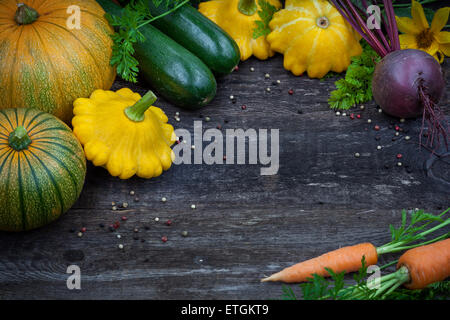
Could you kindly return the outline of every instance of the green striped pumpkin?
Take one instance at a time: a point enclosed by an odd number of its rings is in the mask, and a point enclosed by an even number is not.
[[[0,109],[0,231],[22,231],[41,227],[55,220],[70,208],[78,198],[82,189],[86,173],[86,161],[82,147],[68,126],[51,114],[36,109],[22,108],[15,109]]]

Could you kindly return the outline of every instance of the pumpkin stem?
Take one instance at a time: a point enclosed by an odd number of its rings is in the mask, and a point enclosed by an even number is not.
[[[9,136],[8,142],[10,147],[17,151],[20,151],[28,148],[28,147],[31,143],[32,142],[26,130],[23,126],[18,126]]]
[[[256,5],[256,0],[240,0],[238,4],[238,11],[245,15],[251,16],[255,14],[257,12],[258,8],[257,3]]]
[[[153,103],[158,99],[152,91],[148,91],[141,99],[132,106],[128,107],[124,110],[125,115],[132,121],[136,122],[140,122],[144,120],[145,119],[145,115],[144,114],[147,109],[151,107]]]
[[[36,10],[30,7],[23,3],[18,3],[17,6],[17,10],[15,14],[15,21],[20,25],[25,25],[30,24],[36,21],[39,17],[40,16]]]

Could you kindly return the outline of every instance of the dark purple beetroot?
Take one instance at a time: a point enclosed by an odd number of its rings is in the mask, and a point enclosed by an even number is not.
[[[435,105],[438,103],[444,91],[445,83],[441,68],[437,60],[424,51],[412,49],[393,51],[386,56],[376,65],[372,83],[372,88],[374,99],[387,114],[400,118],[413,118],[423,115],[424,111],[424,102],[421,98],[419,92],[423,91]]]

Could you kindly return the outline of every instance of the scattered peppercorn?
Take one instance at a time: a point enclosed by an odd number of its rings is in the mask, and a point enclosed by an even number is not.
[[[163,236],[161,239],[163,243],[164,241],[164,243],[168,241],[168,240],[167,236]]]

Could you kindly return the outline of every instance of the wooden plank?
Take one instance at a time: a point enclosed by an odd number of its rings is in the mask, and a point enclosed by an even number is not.
[[[378,112],[374,103],[367,104],[364,110],[349,111],[363,115],[359,120],[337,115],[327,107],[327,98],[336,79],[314,80],[303,77],[294,77],[282,68],[282,56],[278,56],[263,62],[252,59],[241,64],[239,71],[219,80],[218,95],[211,105],[199,111],[180,110],[161,99],[156,104],[164,109],[175,128],[193,129],[194,121],[210,117],[212,121],[202,123],[205,129],[221,125],[223,129],[280,129],[280,169],[276,176],[260,176],[260,165],[175,165],[160,177],[148,180],[134,178],[124,181],[110,177],[104,169],[89,166],[85,188],[77,204],[60,220],[39,230],[19,234],[0,233],[0,299],[88,298],[127,299],[271,299],[281,296],[281,284],[259,284],[260,278],[291,264],[341,246],[367,241],[379,245],[389,240],[388,225],[399,223],[401,208],[424,208],[435,213],[449,206],[450,187],[445,182],[430,177],[423,167],[431,155],[414,144],[420,130],[420,120],[407,120],[402,127],[412,139],[405,142],[403,131],[396,142],[392,126],[399,121]],[[82,275],[82,290],[68,290],[66,268],[72,264],[80,265]],[[448,162],[435,162],[433,173],[438,178],[450,181]],[[115,232],[110,232],[107,227],[125,215],[129,219]],[[111,211],[112,201],[130,203],[127,210]],[[88,229],[81,239],[76,233],[83,226]],[[132,89],[144,93],[147,87],[132,85]],[[403,167],[396,166],[398,153],[402,154]],[[177,122],[172,118],[178,110],[182,121]],[[126,84],[117,80],[114,90]],[[230,94],[238,99],[234,105],[229,98]],[[161,236],[168,236],[168,243],[161,242]],[[173,221],[171,227],[164,224],[169,218]],[[375,123],[381,127],[380,132],[373,129]],[[445,113],[450,112],[444,97]],[[185,230],[189,232],[188,238],[180,234]],[[167,197],[167,203],[161,202],[161,197]],[[117,249],[121,242],[125,250]]]

